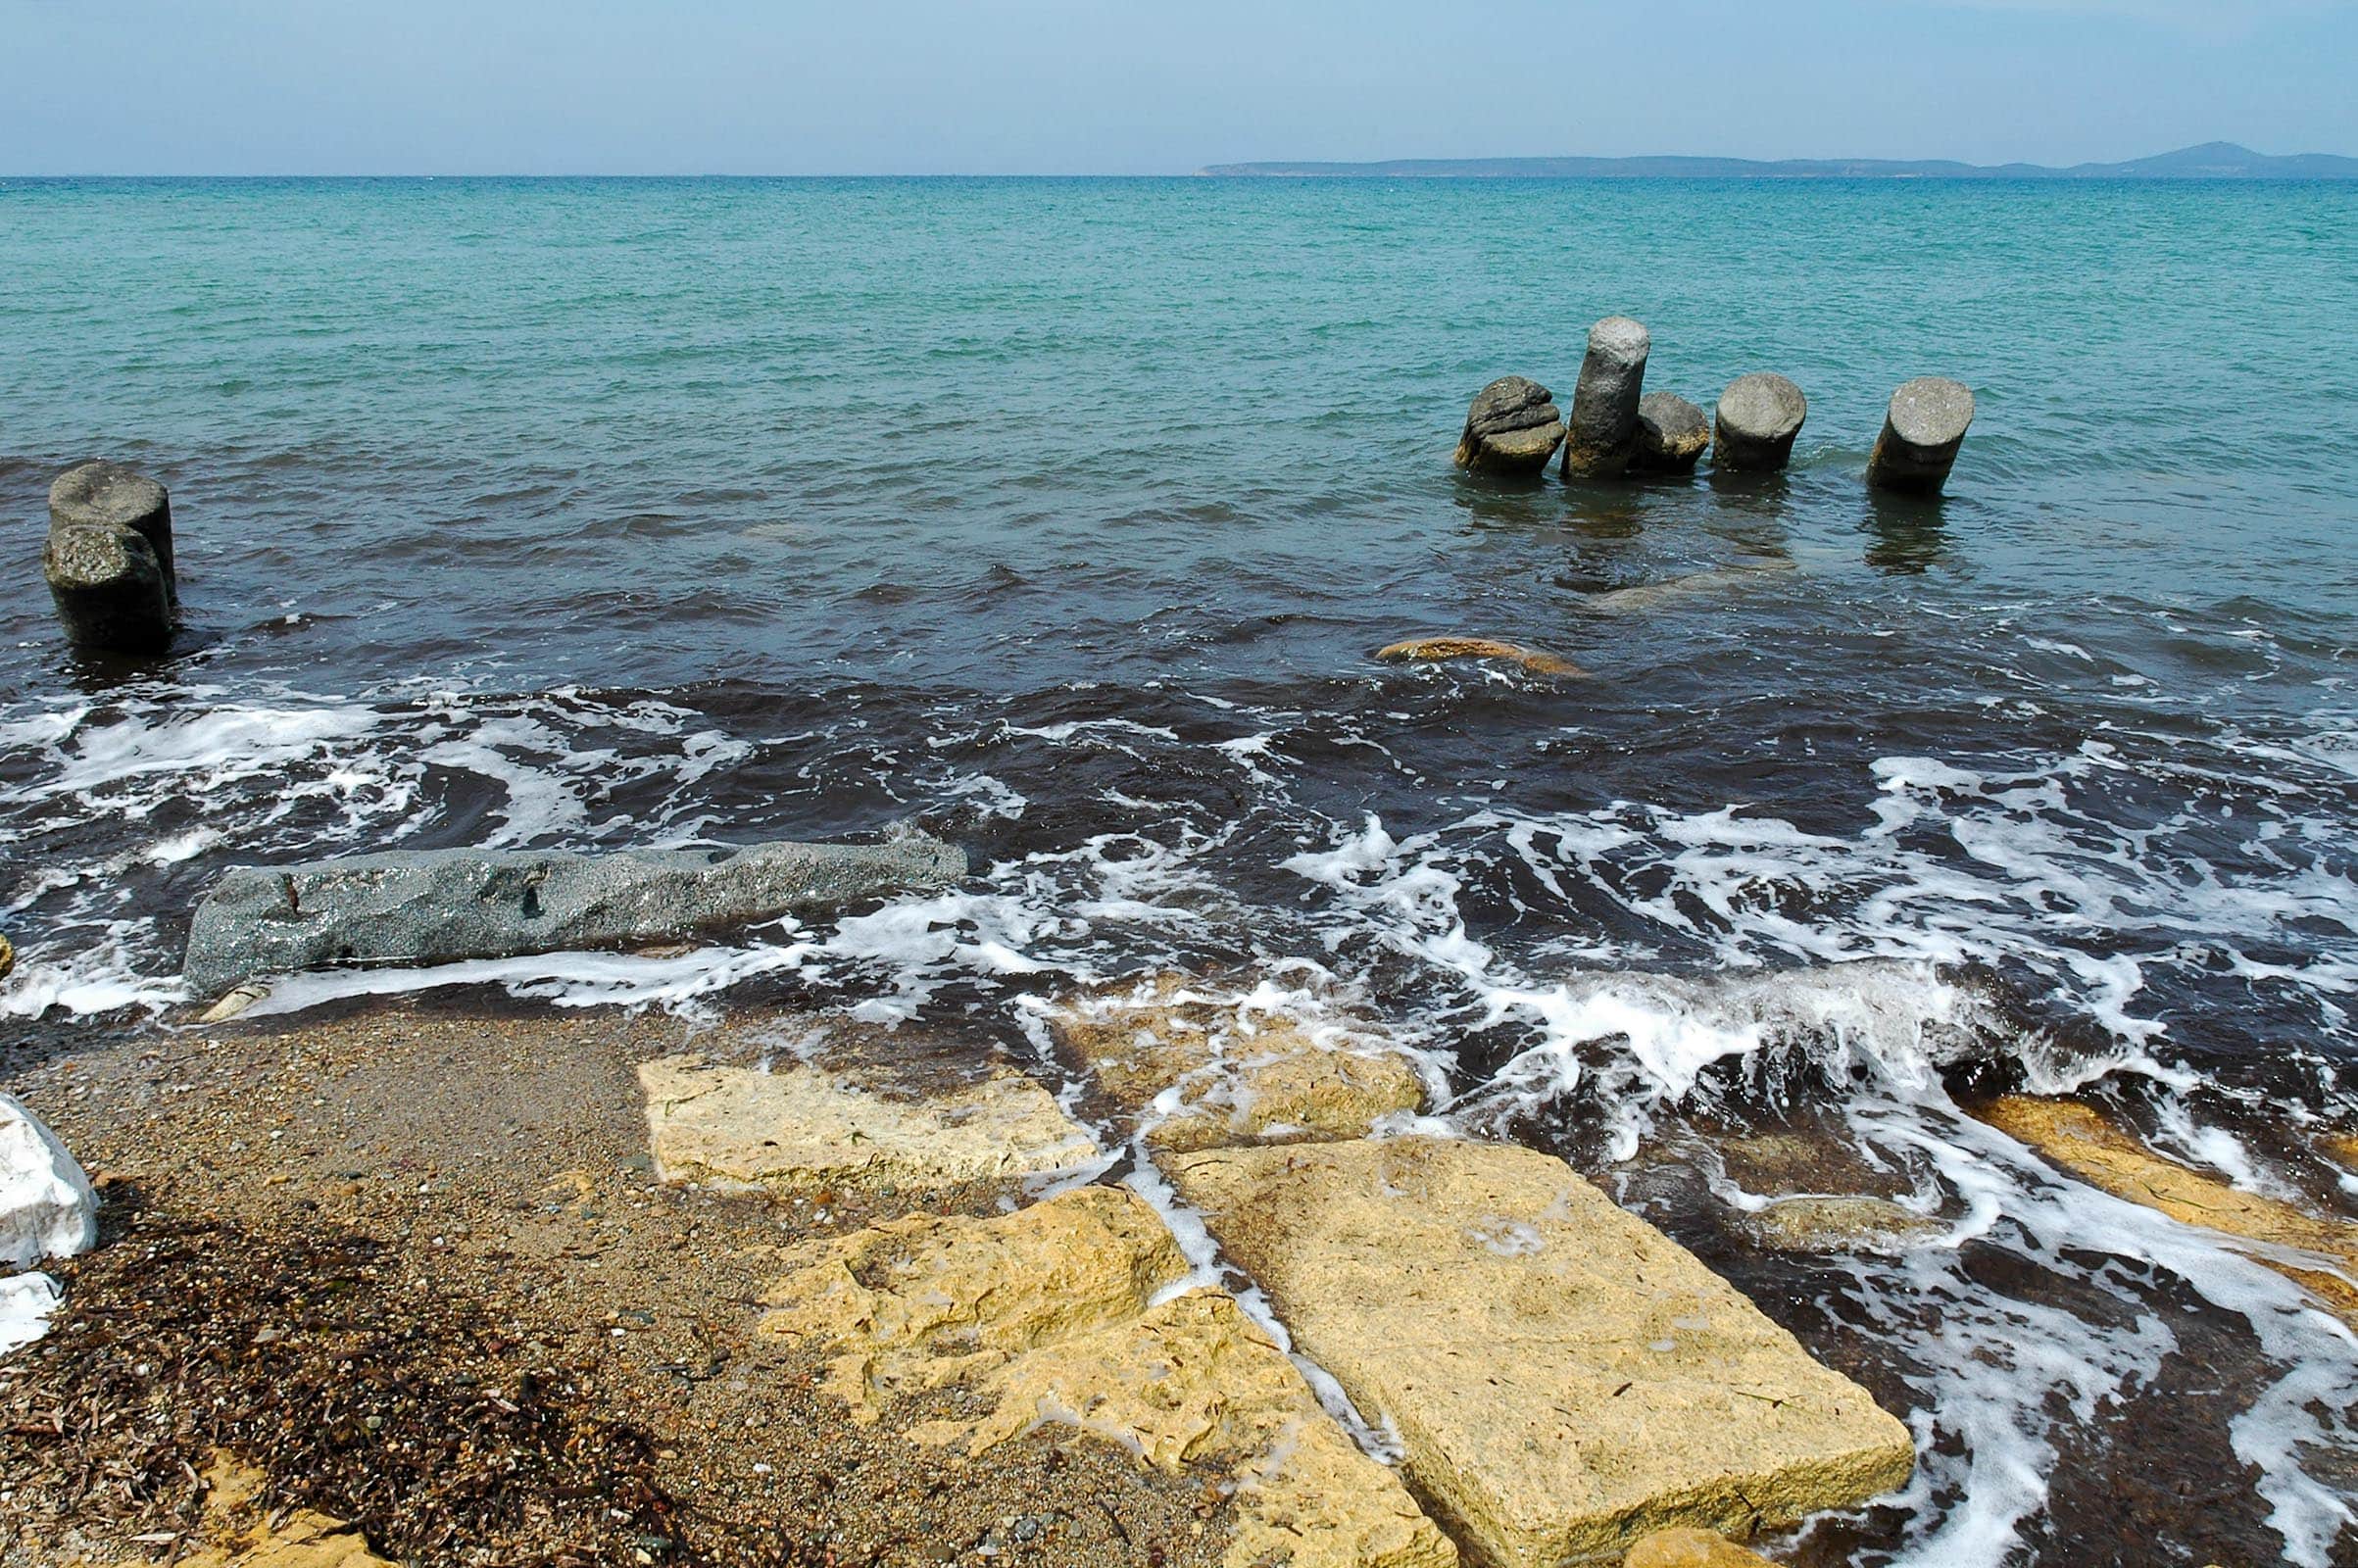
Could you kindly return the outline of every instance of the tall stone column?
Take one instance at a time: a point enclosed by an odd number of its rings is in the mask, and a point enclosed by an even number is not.
[[[1598,321],[1591,329],[1563,448],[1562,475],[1567,479],[1619,477],[1626,471],[1637,447],[1644,375],[1651,339],[1644,324],[1619,315]]]

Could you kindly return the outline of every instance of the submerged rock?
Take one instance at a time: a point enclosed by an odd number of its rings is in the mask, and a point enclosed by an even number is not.
[[[0,935],[0,979],[6,979],[13,971],[16,961],[16,955],[12,944],[5,935]]]
[[[1089,1068],[1110,1101],[1138,1117],[1148,1142],[1164,1150],[1192,1150],[1248,1142],[1291,1142],[1362,1137],[1384,1115],[1418,1111],[1424,1102],[1424,1084],[1411,1060],[1358,1020],[1338,1017],[1321,1023],[1287,1011],[1245,1006],[1178,974],[1164,974],[1129,991],[1072,999],[1049,1014],[1050,1031],[1059,1047]]]
[[[1375,657],[1384,662],[1437,662],[1463,659],[1496,660],[1514,663],[1533,673],[1554,676],[1587,676],[1590,672],[1572,662],[1540,649],[1493,639],[1446,636],[1396,642],[1378,650]]]
[[[1712,1532],[1690,1529],[1653,1531],[1632,1546],[1623,1560],[1623,1568],[1775,1568],[1768,1560]]]
[[[96,1199],[85,1173],[60,1140],[31,1110],[12,1095],[0,1093],[0,1269],[25,1269],[47,1258],[65,1258],[87,1250],[97,1243]]]
[[[1897,1253],[1926,1244],[1947,1233],[1948,1226],[1885,1198],[1861,1195],[1810,1196],[1783,1198],[1756,1211],[1742,1214],[1737,1227],[1756,1246],[1780,1251],[1853,1251]]]
[[[2358,1321],[2358,1223],[2307,1211],[2288,1202],[2236,1189],[2231,1183],[2164,1158],[2091,1107],[2074,1101],[2010,1095],[1972,1110],[1977,1117],[2028,1146],[2070,1174],[2117,1198],[2157,1209],[2179,1222],[2262,1244],[2247,1255],[2299,1283],[2354,1326]],[[2339,1270],[2304,1266],[2268,1249],[2288,1248],[2320,1255]]]
[[[1711,424],[1699,408],[1683,398],[1667,392],[1644,395],[1639,404],[1636,443],[1630,462],[1630,472],[1650,475],[1692,474],[1703,453],[1711,445]]]
[[[1807,412],[1807,400],[1796,383],[1774,372],[1754,372],[1738,377],[1724,390],[1717,406],[1714,427],[1714,466],[1733,471],[1772,471],[1785,467]]]
[[[1517,374],[1492,381],[1475,396],[1453,462],[1474,471],[1506,474],[1530,474],[1542,470],[1564,437],[1564,425],[1549,389]]]
[[[1481,1560],[1507,1568],[1552,1568],[1569,1561],[1612,1558],[1649,1530],[1686,1524],[1742,1534],[1788,1525],[1816,1510],[1852,1505],[1905,1483],[1914,1462],[1909,1431],[1661,1233],[1613,1204],[1559,1160],[1520,1147],[1409,1138],[1279,1149],[1216,1151],[1167,1159],[1166,1176],[1204,1215],[1226,1253],[1266,1291],[1302,1350],[1335,1376],[1364,1416],[1399,1432],[1409,1485]]]
[[[951,887],[967,873],[963,852],[926,834],[910,833],[872,847],[780,842],[730,850],[644,850],[593,856],[548,852],[396,852],[279,867],[241,867],[225,873],[195,910],[184,966],[185,980],[202,995],[256,976],[342,964],[415,964],[654,942],[796,913],[832,911],[860,901]]]
[[[1598,321],[1592,327],[1564,442],[1562,473],[1566,479],[1616,477],[1626,471],[1636,448],[1644,375],[1650,349],[1650,335],[1643,323],[1617,315]]]
[[[901,1399],[958,1387],[953,1414],[912,1428],[912,1440],[980,1453],[1046,1424],[1064,1424],[1126,1447],[1143,1463],[1172,1474],[1215,1470],[1235,1488],[1236,1530],[1224,1561],[1236,1568],[1285,1560],[1300,1568],[1449,1568],[1457,1555],[1390,1471],[1366,1457],[1318,1403],[1300,1371],[1225,1292],[1200,1288],[1159,1299],[1189,1272],[1167,1226],[1128,1189],[1083,1188],[1004,1216],[982,1219],[917,1216],[788,1251],[788,1273],[766,1295],[761,1334],[829,1357],[827,1387],[869,1423]]]
[[[934,1094],[905,1099],[874,1092],[817,1066],[790,1062],[772,1070],[708,1065],[691,1056],[673,1055],[640,1065],[655,1171],[663,1181],[776,1191],[815,1188],[942,1187],[979,1181],[1000,1181],[1078,1167],[1100,1156],[1095,1140],[1063,1112],[1048,1090],[1017,1073],[1004,1072]]]
[[[1977,409],[1972,391],[1960,382],[1941,377],[1919,377],[1903,383],[1891,398],[1884,426],[1871,455],[1868,471],[1870,485],[1905,494],[1938,496],[1942,490]]]
[[[53,482],[49,495],[50,526],[43,567],[61,622],[75,645],[99,650],[139,654],[161,653],[170,643],[176,591],[169,496],[162,484],[117,464],[93,461],[66,471]]]

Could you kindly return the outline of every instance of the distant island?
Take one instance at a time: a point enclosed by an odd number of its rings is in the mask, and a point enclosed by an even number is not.
[[[1233,177],[1442,178],[1534,178],[1556,179],[1661,178],[1820,179],[1837,178],[2111,179],[2358,179],[2358,159],[2328,154],[2265,155],[2233,143],[2214,142],[2143,159],[2059,168],[2023,163],[1984,166],[1941,160],[1752,160],[1729,158],[1666,156],[1623,158],[1543,157],[1445,160],[1397,160],[1367,163],[1270,162],[1215,165],[1200,172],[1206,176]]]

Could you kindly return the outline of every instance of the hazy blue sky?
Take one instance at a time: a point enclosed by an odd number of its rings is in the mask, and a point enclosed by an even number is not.
[[[1068,0],[932,0],[824,5],[783,0],[0,0],[0,172],[1187,172],[1206,163],[1254,159],[1683,152],[1756,156],[1953,156],[1979,162],[2114,160],[2219,137],[2276,152],[2358,150],[2358,0],[1779,0],[1775,3],[1294,3],[1290,0],[1184,0],[1157,6]]]

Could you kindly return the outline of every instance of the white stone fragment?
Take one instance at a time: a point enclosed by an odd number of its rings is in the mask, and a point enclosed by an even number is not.
[[[0,1269],[25,1269],[48,1257],[66,1257],[87,1250],[97,1243],[96,1197],[84,1172],[54,1133],[15,1097],[0,1093]]]
[[[0,1279],[0,1356],[4,1356],[45,1336],[48,1320],[63,1298],[57,1283],[44,1273],[32,1272]]]

